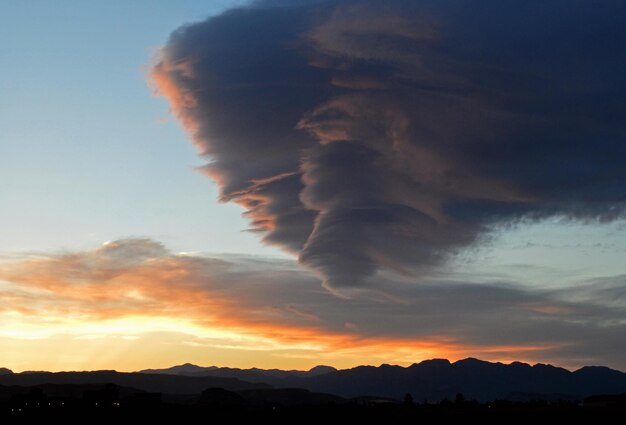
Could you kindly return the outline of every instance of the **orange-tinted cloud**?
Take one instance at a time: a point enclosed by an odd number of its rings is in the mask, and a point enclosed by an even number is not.
[[[594,346],[598,332],[613,334],[622,328],[605,324],[620,311],[596,307],[597,301],[575,304],[520,289],[448,282],[409,287],[399,282],[387,281],[384,291],[364,291],[351,298],[338,298],[320,288],[315,276],[302,270],[292,261],[242,257],[215,258],[174,254],[152,240],[130,239],[111,242],[91,251],[32,257],[0,263],[0,337],[14,341],[41,341],[20,345],[41,346],[48,339],[52,351],[62,338],[81,338],[86,348],[95,340],[109,339],[119,347],[130,345],[127,339],[148,339],[155,350],[156,338],[147,336],[162,333],[176,334],[180,344],[179,361],[188,361],[187,356],[198,356],[197,347],[235,353],[239,365],[258,366],[256,359],[261,351],[264,365],[280,366],[281,358],[306,367],[321,362],[344,366],[387,362],[405,364],[433,357],[456,359],[471,356],[494,360],[551,360],[564,365],[576,365],[584,358],[594,358],[601,346]],[[147,352],[141,351],[128,366],[150,358]],[[37,353],[24,353],[31,359]]]

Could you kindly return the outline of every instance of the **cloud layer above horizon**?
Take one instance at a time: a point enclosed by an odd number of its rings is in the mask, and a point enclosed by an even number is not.
[[[568,367],[599,364],[626,369],[623,354],[626,349],[624,275],[593,279],[556,290],[540,289],[505,280],[489,283],[471,280],[471,276],[433,279],[414,286],[390,278],[379,281],[380,291],[370,291],[352,299],[340,298],[320,288],[317,276],[299,267],[295,261],[238,256],[211,256],[173,253],[158,242],[148,239],[115,240],[89,251],[42,254],[0,262],[0,343],[4,348],[0,354],[0,364],[13,368],[54,368],[60,369],[96,367],[134,369],[191,361],[232,366],[286,367],[290,363],[299,368],[324,363],[345,367],[361,364],[397,363],[406,364],[434,357],[456,359],[472,356],[488,360],[507,361],[549,362]],[[132,343],[136,345],[114,358],[106,356]],[[24,348],[24,344],[39,345],[40,349]]]
[[[151,74],[156,91],[169,99],[173,109],[208,162],[203,171],[221,187],[221,200],[242,204],[254,230],[269,242],[297,255],[301,263],[321,276],[326,287],[337,293],[372,284],[388,271],[415,277],[446,260],[452,253],[477,243],[496,226],[557,216],[580,221],[609,221],[624,217],[626,202],[626,80],[623,73],[626,68],[626,11],[619,2],[558,1],[528,2],[440,0],[408,1],[260,1],[178,29],[172,34]]]

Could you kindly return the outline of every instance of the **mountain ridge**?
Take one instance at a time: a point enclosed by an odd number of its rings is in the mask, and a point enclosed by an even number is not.
[[[169,394],[197,394],[208,388],[223,388],[230,391],[264,389],[271,388],[271,386],[263,383],[253,383],[232,378],[226,378],[210,376],[182,376],[159,374],[142,374],[131,372],[119,372],[106,370],[98,371],[66,372],[25,372],[0,375],[0,385],[7,386],[34,386],[46,384],[113,384],[123,387],[129,387],[151,392],[159,392]]]
[[[573,371],[556,366],[540,363],[532,365],[520,362],[505,363],[495,363],[472,358],[452,362],[446,359],[436,359],[426,360],[406,366],[383,364],[379,366],[363,365],[340,370],[327,366],[318,366],[306,371],[253,368],[249,369],[223,368],[215,366],[203,367],[188,363],[164,369],[150,369],[129,373],[109,371],[75,372],[25,372],[0,375],[0,385],[34,385],[54,383],[79,383],[83,384],[108,383],[171,394],[184,394],[199,393],[211,388],[220,388],[231,391],[275,389],[303,389],[315,393],[329,394],[348,399],[366,396],[402,400],[408,392],[417,401],[437,401],[455,398],[457,394],[463,394],[466,400],[489,401],[500,399],[552,399],[579,400],[592,395],[626,393],[626,373],[603,366],[585,366]]]
[[[361,365],[345,369],[323,369],[317,374],[310,374],[306,371],[282,371],[281,375],[274,369],[269,373],[261,369],[242,369],[210,367],[196,369],[197,373],[225,377],[231,377],[251,382],[264,382],[276,388],[304,388],[310,391],[333,394],[343,397],[375,396],[401,399],[407,392],[417,399],[438,400],[455,397],[457,393],[463,393],[466,397],[484,401],[515,396],[519,398],[522,393],[528,397],[549,398],[557,394],[566,398],[575,399],[599,393],[615,394],[626,391],[626,373],[603,366],[585,366],[572,371],[561,367],[543,363],[530,364],[516,361],[510,363],[490,362],[471,357],[451,362],[446,359],[429,359],[406,366],[383,364],[377,366]],[[163,374],[176,367],[158,370]]]
[[[317,376],[325,373],[336,372],[336,368],[324,365],[317,365],[308,370],[290,370],[253,368],[245,369],[225,367],[209,366],[204,367],[188,363],[161,369],[146,369],[138,371],[137,373],[159,374],[167,374],[183,376],[212,376],[241,379],[251,382],[262,382],[268,379],[280,379],[292,377],[304,377]]]
[[[591,365],[583,366],[577,369],[570,370],[560,366],[539,362],[534,364],[518,361],[512,361],[511,363],[491,362],[472,357],[469,357],[452,362],[447,359],[436,358],[423,360],[419,362],[406,366],[385,363],[381,363],[379,366],[371,365],[358,365],[350,368],[342,369],[338,369],[334,367],[325,365],[317,365],[307,370],[289,369],[265,369],[253,367],[251,368],[237,368],[214,366],[201,366],[190,363],[186,363],[165,368],[154,368],[139,370],[135,373],[146,373],[169,374],[171,370],[174,374],[185,374],[184,369],[189,368],[194,370],[187,376],[195,376],[199,373],[209,373],[213,371],[221,370],[242,371],[267,372],[283,372],[296,375],[304,375],[325,368],[324,372],[318,374],[362,368],[396,367],[405,369],[409,369],[416,366],[429,364],[450,365],[466,364],[470,363],[522,367],[526,368],[541,367],[553,368],[568,371],[566,372],[574,373],[587,369],[611,371],[626,374],[625,372],[605,366]]]

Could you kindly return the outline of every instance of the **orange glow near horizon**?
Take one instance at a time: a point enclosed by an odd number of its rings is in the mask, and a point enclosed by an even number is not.
[[[0,366],[18,370],[51,370],[116,369],[122,371],[164,367],[187,362],[221,366],[307,369],[318,364],[326,364],[338,367],[387,363],[405,365],[431,358],[459,359],[471,356],[492,360],[533,358],[532,354],[552,348],[541,346],[471,346],[448,337],[433,335],[425,338],[369,336],[350,322],[340,329],[332,327],[314,313],[288,304],[281,308],[258,301],[259,294],[266,289],[255,283],[233,292],[230,285],[219,281],[229,276],[231,265],[221,260],[170,254],[160,245],[150,241],[141,240],[130,242],[112,242],[92,251],[26,259],[0,264],[0,345]]]
[[[184,322],[138,318],[129,318],[109,322],[82,324],[74,328],[62,327],[62,332],[49,334],[32,332],[29,328],[22,333],[0,334],[0,343],[4,348],[0,356],[0,364],[15,371],[36,370],[58,371],[112,369],[120,371],[134,371],[146,368],[162,368],[189,362],[205,366],[252,368],[307,369],[320,364],[343,368],[365,365],[396,364],[405,366],[431,358],[445,358],[454,361],[467,357],[472,353],[485,360],[509,362],[513,359],[524,361],[524,352],[542,351],[545,347],[465,347],[436,341],[424,342],[412,342],[404,340],[370,340],[356,341],[346,338],[321,334],[309,335],[315,342],[304,342],[300,334],[292,341],[271,338],[267,336],[210,329],[197,329],[193,325],[181,332],[174,330],[179,326],[185,329]]]

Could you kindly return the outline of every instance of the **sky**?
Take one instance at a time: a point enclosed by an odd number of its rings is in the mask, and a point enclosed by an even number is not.
[[[623,9],[618,2],[552,1],[541,3],[486,2],[471,8],[466,1],[268,1],[91,1],[9,1],[0,4],[0,100],[0,273],[0,366],[17,370],[140,370],[190,362],[202,365],[306,369],[321,363],[345,368],[361,364],[408,364],[435,357],[552,363],[573,369],[592,363],[626,370],[626,207],[626,144]]]
[[[6,1],[1,4],[1,35],[12,42],[1,47],[2,68],[0,116],[2,131],[0,179],[12,183],[0,194],[2,231],[0,249],[3,253],[89,248],[102,242],[132,235],[151,235],[179,250],[263,253],[272,255],[248,233],[236,207],[206,201],[215,199],[215,189],[193,169],[200,164],[178,125],[168,114],[167,103],[155,99],[145,80],[151,62],[171,31],[183,23],[203,19],[237,2],[214,0],[210,1],[150,2],[99,1],[87,3],[70,1]]]

